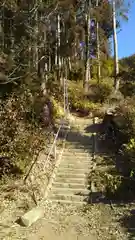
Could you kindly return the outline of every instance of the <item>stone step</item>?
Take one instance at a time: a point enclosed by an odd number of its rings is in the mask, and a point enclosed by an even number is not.
[[[72,201],[81,202],[87,202],[89,197],[87,193],[87,195],[81,195],[83,196],[78,195],[68,194],[62,195],[64,194],[56,194],[50,193],[49,195],[49,199],[62,200]]]
[[[72,155],[79,157],[84,157],[88,156],[86,157],[90,156],[91,151],[92,153],[91,149],[88,153],[88,151],[86,152],[81,150],[79,153],[79,151],[77,152],[78,151],[67,150],[65,151],[63,151],[63,155],[66,156],[72,156],[70,155],[74,156]]]
[[[61,162],[66,161],[67,162],[72,161],[76,162],[74,161],[78,162],[76,161],[81,162],[91,162],[91,158],[88,156],[79,157],[74,155],[68,156],[63,155],[62,158]]]
[[[70,145],[68,143],[64,149],[65,150],[70,150],[68,149],[74,150],[78,150],[83,149],[81,150],[85,149],[83,150],[89,150],[93,145],[91,141],[89,144],[83,145],[85,144],[82,145],[78,144],[78,143]],[[60,150],[61,150],[61,146],[60,145],[56,145],[57,149]],[[51,145],[47,146],[50,147],[51,147]]]
[[[72,154],[74,155],[62,155],[62,157],[61,162],[65,161],[69,162],[67,161],[72,161],[85,162],[86,161],[87,162],[91,162],[92,160],[92,156],[79,156]]]
[[[89,152],[83,151],[78,152],[80,151],[77,152],[77,151],[72,152],[70,149],[69,151],[65,151],[63,152],[63,156],[67,157],[70,156],[68,157],[72,156],[79,157],[79,158],[86,157],[91,157],[92,153],[93,153],[91,149]],[[60,154],[60,152],[58,153],[57,151],[57,154]]]
[[[69,155],[71,154],[67,155],[63,154],[62,157],[62,159],[66,161],[69,160],[77,160],[81,161],[87,159],[85,160],[90,161],[92,158],[92,156],[90,155],[79,156],[74,154]]]
[[[87,168],[89,166],[91,166],[91,161],[83,160],[72,159],[65,161],[67,160],[62,159],[62,161],[60,165],[62,166],[65,165],[63,166],[68,165],[66,166],[72,165],[76,166],[76,169],[78,165],[78,167],[82,166],[83,169],[84,167]]]
[[[71,188],[75,189],[80,188],[80,189],[85,188],[89,188],[87,187],[89,186],[84,183],[80,184],[82,183],[71,183],[73,182],[66,183],[62,182],[61,184],[61,182],[57,182],[55,181],[52,186],[52,187],[57,188]]]
[[[76,178],[65,178],[64,176],[64,178],[56,176],[56,180],[55,178],[56,182],[69,183],[79,183],[84,184],[88,181],[85,180],[87,179],[83,177],[84,178],[78,178],[80,177]]]
[[[92,141],[90,137],[89,141],[84,142],[80,141],[76,142],[71,142],[70,144],[70,141],[68,145],[67,143],[65,146],[65,148],[70,148],[68,147],[75,148],[85,148],[83,147],[88,148],[90,146],[92,146]],[[87,136],[86,137],[87,139]]]
[[[87,173],[85,174],[89,173],[89,168],[77,168],[73,167],[75,168],[67,167],[62,167],[60,166],[57,173],[59,174],[60,173],[64,173],[62,174],[67,173],[75,173],[73,174],[80,173],[85,173],[83,174]]]
[[[67,162],[69,163],[65,163],[61,164],[59,168],[63,169],[61,168],[67,168],[67,170],[70,169],[68,170],[73,169],[74,170],[75,169],[79,169],[77,170],[82,169],[86,169],[90,171],[91,169],[91,164],[89,163],[84,162],[86,163],[81,162],[83,163],[73,162]]]
[[[73,151],[71,150],[67,151],[63,151],[63,156],[70,156],[85,157],[91,157],[91,154],[94,152],[92,150],[86,151],[81,150],[79,153],[79,151],[75,151],[71,152]],[[60,154],[61,150],[60,152],[57,152],[57,154]]]
[[[82,163],[72,162],[71,163],[63,162],[60,164],[60,168],[75,169],[79,169],[77,170],[85,168],[83,169],[89,169],[90,170],[92,166],[90,163],[84,163],[86,164]]]
[[[59,171],[56,175],[56,177],[67,178],[65,179],[70,178],[86,178],[86,174],[84,173],[77,173],[79,172],[73,173],[68,173],[70,172],[63,173],[59,173]]]
[[[60,166],[64,166],[62,165],[66,166],[64,165],[69,166],[73,166],[71,165],[76,166],[76,169],[78,165],[78,167],[82,166],[82,168],[87,168],[89,166],[90,167],[91,166],[91,162],[87,161],[72,160],[71,160],[67,161],[63,161]]]
[[[88,153],[92,150],[92,146],[90,146],[86,148],[85,147],[83,148],[68,148],[64,149],[64,153],[66,152],[70,152],[68,151],[73,152],[80,154],[78,153]]]
[[[63,152],[63,156],[68,157],[68,156],[71,157],[71,156],[74,157],[72,156],[82,158],[88,157],[91,158],[92,156],[91,157],[92,153],[92,152],[87,153],[89,152],[79,152],[81,153],[77,152],[79,153],[75,152],[71,152],[69,149],[69,152]],[[58,153],[57,152],[57,154],[58,154]]]
[[[52,195],[53,194],[57,194],[55,195],[59,194],[68,195],[66,194],[78,195],[82,196],[83,195],[87,195],[91,192],[87,189],[85,188],[76,188],[78,189],[74,188],[61,188],[55,187],[53,186],[51,190]]]
[[[64,178],[56,176],[56,177],[55,181],[61,183],[75,183],[78,184],[76,183],[83,184],[84,184],[88,181],[84,178],[65,178],[64,176]]]
[[[87,202],[77,201],[64,200],[60,199],[59,200],[55,199],[51,199],[52,204],[53,203],[64,204],[69,205],[67,204],[72,205],[79,206],[86,205]]]

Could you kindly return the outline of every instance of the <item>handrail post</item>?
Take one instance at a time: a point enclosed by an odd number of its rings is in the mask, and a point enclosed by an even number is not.
[[[57,135],[57,134],[54,133],[54,140],[55,138],[54,143],[53,151],[54,155],[54,159],[56,160],[56,141],[57,137],[56,139]]]
[[[54,158],[56,161],[56,143],[54,146]]]

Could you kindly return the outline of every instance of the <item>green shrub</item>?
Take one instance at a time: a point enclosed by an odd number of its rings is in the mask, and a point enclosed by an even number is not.
[[[112,91],[113,86],[113,82],[112,79],[101,79],[99,83],[99,85],[96,80],[91,80],[90,83],[89,87],[89,91],[87,95],[87,98],[92,101],[97,102],[103,103],[104,102],[108,100],[108,98],[110,95]]]
[[[84,94],[83,85],[82,81],[80,81],[77,83],[73,81],[71,81],[67,84],[69,85],[68,90],[68,95],[70,107],[72,109],[76,108],[75,105],[78,101],[80,101],[84,99]]]
[[[134,180],[129,178],[124,177],[118,174],[114,175],[110,175],[106,174],[106,197],[112,200],[120,200],[124,201],[125,200],[132,200],[134,199],[135,193]]]
[[[121,102],[120,103],[117,109],[116,113],[123,118],[124,123],[123,123],[122,127],[123,133],[128,136],[126,137],[129,139],[135,136],[135,98],[128,98],[126,99]]]
[[[81,112],[84,113],[82,112],[89,114],[89,113],[93,113],[99,110],[100,106],[100,104],[98,104],[88,101],[90,100],[85,100],[85,99],[83,100],[78,101],[80,100],[78,100],[74,105],[74,106],[76,110],[77,111]]]
[[[51,98],[51,100],[53,104],[53,111],[54,119],[56,119],[64,117],[64,109],[61,105],[55,98]]]
[[[102,60],[101,67],[101,75],[103,76],[107,76],[105,77],[109,76],[112,76],[113,75],[114,67],[114,62],[112,58],[106,60],[104,59]]]
[[[101,106],[100,103],[95,103],[88,99],[86,95],[84,94],[83,83],[82,81],[78,81],[77,83],[72,81],[72,82],[69,83],[69,102],[70,108],[71,110],[86,114],[86,115],[92,112],[93,113],[98,112]]]
[[[135,177],[135,138],[131,138],[128,143],[123,145],[124,154],[125,154],[128,160],[128,171],[130,175],[130,176]]]
[[[69,71],[69,77],[68,75],[69,80],[75,81],[82,80],[84,77],[84,67],[82,63],[81,65],[81,61],[79,64],[74,64],[72,67],[72,69],[73,70]]]
[[[120,103],[116,113],[117,113],[119,119],[116,119],[116,123],[123,136],[121,140],[121,145],[119,148],[121,151],[117,155],[117,156],[120,166],[122,177],[122,182],[119,188],[119,191],[126,191],[130,190],[129,196],[130,195],[135,195],[135,189],[134,185],[135,177],[135,99],[133,98],[128,98],[126,99]],[[119,121],[121,121],[120,125]]]
[[[55,99],[59,100],[60,101],[64,100],[63,99],[63,90],[60,84],[60,79],[59,81],[55,81],[57,80],[55,79],[53,74],[50,74],[48,77],[48,79],[46,83],[46,85],[47,91],[49,95],[55,97]]]

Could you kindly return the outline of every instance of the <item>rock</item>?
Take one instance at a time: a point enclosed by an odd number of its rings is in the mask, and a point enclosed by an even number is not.
[[[91,183],[91,192],[97,192],[97,190],[94,183],[92,181]]]
[[[108,108],[106,112],[107,115],[114,115],[115,111],[115,108],[111,107],[113,108]]]
[[[29,227],[30,226],[39,219],[43,217],[44,216],[44,212],[43,208],[39,208],[38,207],[34,208],[28,212],[26,213],[21,217],[20,217],[19,221],[20,225],[22,225],[26,227]]]

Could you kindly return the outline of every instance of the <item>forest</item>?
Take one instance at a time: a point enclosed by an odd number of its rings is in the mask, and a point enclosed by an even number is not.
[[[82,118],[98,117],[105,125],[105,142],[111,137],[111,154],[118,156],[115,165],[121,165],[116,167],[115,173],[103,174],[96,172],[96,178],[99,178],[104,185],[107,198],[114,200],[118,199],[134,201],[135,195],[135,95],[135,54],[129,57],[118,59],[118,48],[117,35],[123,21],[128,21],[128,11],[130,7],[124,0],[29,0],[1,0],[0,5],[0,185],[2,195],[3,193],[3,186],[9,182],[18,181],[24,177],[34,158],[47,144],[48,138],[53,136],[53,130],[50,122],[54,126],[60,118],[64,118],[67,111]],[[45,122],[45,118],[43,110],[49,100],[52,105],[52,111],[51,118]],[[108,109],[112,112],[111,119],[114,128],[110,130],[106,121],[106,117]],[[102,138],[103,132],[101,128],[100,138]],[[112,58],[112,50],[114,50],[114,55]],[[113,44],[110,43],[112,38]]]

